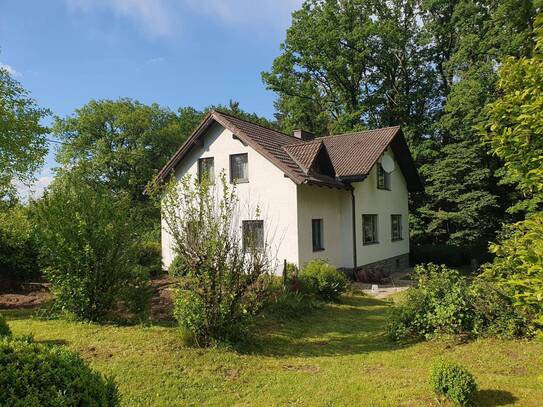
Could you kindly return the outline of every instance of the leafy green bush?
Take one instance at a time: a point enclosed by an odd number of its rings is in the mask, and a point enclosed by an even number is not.
[[[299,279],[302,290],[315,295],[319,298],[325,301],[338,301],[342,293],[347,290],[348,285],[348,281],[345,275],[323,260],[313,260],[308,263],[300,270]]]
[[[38,254],[34,236],[34,228],[29,217],[29,209],[18,205],[7,208],[2,207],[2,202],[0,202],[0,269],[2,272],[2,279],[17,281],[27,281],[40,276],[41,272],[38,262]]]
[[[474,377],[469,372],[466,368],[453,362],[439,361],[433,367],[431,372],[430,381],[433,389],[435,393],[457,403],[462,406],[469,405],[473,396],[476,391],[477,387]]]
[[[51,283],[55,298],[55,308],[60,311],[69,313],[80,319],[91,320],[100,320],[114,309],[121,298],[122,293],[139,281],[141,270],[137,266],[137,252],[136,237],[130,203],[126,196],[115,194],[101,186],[79,180],[74,176],[67,176],[57,179],[51,190],[46,193],[36,208],[41,255],[46,267],[44,271],[45,276]]]
[[[11,331],[4,316],[0,314],[0,337],[9,336],[11,336]]]
[[[395,341],[423,339],[429,339],[436,335],[469,333],[473,336],[486,336],[491,335],[508,337],[527,336],[531,331],[528,321],[522,317],[510,298],[496,285],[489,281],[478,278],[473,282],[462,276],[455,270],[442,266],[429,264],[416,267],[413,274],[418,284],[417,288],[409,289],[401,303],[391,308],[389,312],[387,327],[388,336]]]
[[[168,274],[173,277],[182,277],[186,276],[189,272],[190,270],[187,265],[187,264],[183,259],[181,256],[175,256],[174,260],[173,260],[168,269]]]
[[[60,346],[51,346],[20,340],[6,338],[0,340],[0,405],[7,406],[118,406],[121,401],[114,381],[90,369],[86,363],[76,354]]]
[[[523,309],[524,313],[533,319],[543,330],[543,210],[529,216],[523,221],[506,227],[500,238],[500,243],[491,245],[491,249],[496,255],[494,262],[485,268],[485,274],[496,281],[503,287],[511,292],[516,304]]]
[[[161,196],[161,208],[167,231],[171,237],[173,249],[182,265],[181,270],[172,270],[172,274],[183,274],[184,278],[180,282],[185,286],[177,291],[174,306],[174,314],[181,328],[193,333],[195,342],[200,346],[208,346],[220,341],[237,342],[243,339],[252,317],[261,311],[268,294],[267,288],[269,273],[272,267],[265,236],[261,236],[258,246],[250,239],[244,242],[236,223],[239,210],[235,187],[227,182],[225,174],[221,172],[220,179],[221,185],[216,188],[205,179],[200,182],[186,177],[179,181],[173,179]],[[258,209],[254,216],[258,219]]]
[[[285,281],[283,278],[273,277],[269,286],[270,294],[264,306],[264,312],[269,316],[279,319],[286,319],[295,318],[306,314],[316,308],[316,305],[312,298],[304,293],[293,291],[289,280]]]
[[[144,241],[139,244],[137,249],[138,253],[138,264],[145,269],[146,272],[149,276],[154,277],[161,275],[163,273],[162,266],[162,253],[161,244],[156,241]]]

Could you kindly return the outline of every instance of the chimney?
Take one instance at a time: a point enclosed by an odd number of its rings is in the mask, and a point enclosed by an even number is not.
[[[293,135],[294,137],[305,141],[309,141],[314,139],[315,138],[314,134],[311,133],[307,131],[300,129],[298,129],[293,131]]]

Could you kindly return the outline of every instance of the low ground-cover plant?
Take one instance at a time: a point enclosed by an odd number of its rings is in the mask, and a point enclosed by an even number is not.
[[[208,346],[220,341],[235,342],[242,340],[253,317],[261,311],[268,294],[269,273],[272,267],[268,252],[267,240],[261,229],[249,229],[242,239],[240,228],[239,206],[235,187],[230,186],[223,171],[216,185],[212,185],[206,177],[200,181],[187,177],[179,181],[173,179],[161,194],[161,207],[166,227],[172,239],[173,250],[180,266],[170,269],[176,276],[183,275],[183,287],[178,289],[174,303],[174,314],[182,330],[191,332],[196,343],[201,346]],[[249,217],[258,220],[259,213],[257,208]]]
[[[11,336],[11,331],[4,316],[0,314],[0,337]]]
[[[414,277],[418,284],[416,288],[409,289],[401,302],[391,308],[388,319],[387,330],[389,337],[395,341],[425,339],[444,334],[468,334],[472,336],[490,336],[517,337],[529,335],[532,331],[530,322],[514,307],[513,300],[495,284],[482,278],[476,278],[472,281],[460,275],[458,271],[442,266],[430,264],[415,267]]]
[[[462,406],[469,405],[476,391],[477,387],[475,379],[465,367],[456,363],[445,361],[439,361],[433,366],[430,377],[430,382],[434,392],[439,396],[444,397]]]
[[[45,277],[51,284],[55,299],[55,309],[60,312],[68,313],[79,319],[92,320],[100,320],[113,310],[124,293],[131,288],[137,291],[141,288],[142,269],[137,264],[137,254],[136,233],[129,201],[126,196],[113,193],[104,187],[90,182],[83,182],[74,176],[67,175],[57,181],[36,206],[37,226]]]
[[[5,338],[0,340],[0,406],[90,406],[111,407],[120,405],[120,399],[116,385],[112,378],[106,378],[93,370],[76,354],[61,346],[40,344],[27,340]]]
[[[315,295],[318,298],[325,301],[338,301],[342,293],[346,292],[348,285],[348,280],[344,274],[323,260],[317,259],[309,262],[300,270],[299,275],[300,289],[304,292]]]

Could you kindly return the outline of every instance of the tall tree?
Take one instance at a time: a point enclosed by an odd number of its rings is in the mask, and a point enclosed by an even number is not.
[[[505,55],[523,55],[529,53],[531,48],[530,31],[535,9],[530,1],[520,0],[481,1],[463,0],[455,2],[443,2],[439,0],[431,0],[424,3],[426,30],[434,44],[433,59],[438,69],[445,103],[435,128],[435,137],[441,147],[430,161],[420,168],[426,182],[427,193],[417,205],[416,215],[419,219],[417,234],[427,242],[442,242],[461,246],[486,245],[498,229],[511,196],[511,191],[499,184],[495,172],[501,165],[499,161],[488,155],[487,148],[481,145],[475,127],[484,121],[483,107],[496,97],[496,75],[495,68]]]
[[[426,131],[436,105],[436,96],[432,69],[424,47],[421,28],[417,22],[419,11],[416,0],[393,0],[391,5],[385,2],[361,0],[344,1],[326,0],[307,0],[299,11],[293,12],[293,22],[287,33],[285,42],[281,45],[282,53],[273,63],[271,72],[262,73],[263,79],[269,89],[276,91],[279,96],[276,104],[280,124],[289,131],[296,127],[302,127],[320,134],[352,130],[358,128],[402,124],[407,126],[410,138],[420,139]]]
[[[89,179],[102,184],[112,191],[128,193],[134,204],[143,203],[147,200],[143,193],[146,185],[184,140],[187,134],[188,126],[183,131],[181,122],[175,113],[156,104],[147,106],[131,99],[120,99],[115,101],[109,100],[92,100],[84,106],[76,110],[74,115],[63,119],[57,118],[53,127],[53,132],[63,143],[57,154],[57,160],[61,166],[59,174],[67,171],[76,172],[84,179]],[[190,118],[190,112],[185,111],[186,116]]]
[[[40,167],[47,152],[46,134],[48,129],[40,123],[43,118],[49,115],[49,111],[39,107],[26,90],[10,74],[6,69],[0,67],[0,201],[14,195],[15,191],[13,184],[14,179],[24,182],[30,182],[34,174]]]
[[[500,97],[489,105],[486,111],[488,120],[481,129],[484,139],[490,146],[493,153],[505,161],[502,175],[505,182],[515,184],[524,198],[510,209],[517,212],[522,211],[527,214],[526,219],[506,227],[500,243],[491,246],[492,251],[496,253],[496,258],[487,271],[511,289],[518,303],[543,326],[543,135],[543,13],[536,20],[535,25],[536,43],[532,57],[508,58],[498,71],[499,78],[498,87],[501,93]]]

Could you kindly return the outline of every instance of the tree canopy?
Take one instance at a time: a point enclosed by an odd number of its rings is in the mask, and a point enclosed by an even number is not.
[[[18,81],[14,79],[6,69],[0,67],[0,200],[14,195],[14,189],[13,182],[18,180],[27,183],[31,181],[35,172],[42,166],[44,157],[48,150],[46,138],[47,128],[41,124],[41,120],[50,114],[47,109],[40,108]]]

